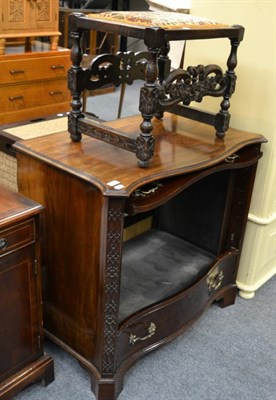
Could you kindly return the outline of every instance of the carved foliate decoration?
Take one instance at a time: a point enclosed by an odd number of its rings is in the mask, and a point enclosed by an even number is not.
[[[155,112],[160,111],[159,100],[161,96],[160,97],[161,91],[161,87],[156,85],[157,86],[149,87],[145,86],[141,88],[140,93],[139,111],[143,114],[148,115],[153,115]]]
[[[224,137],[224,133],[228,130],[231,116],[228,112],[227,110],[224,112],[220,111],[220,112],[216,114],[214,126],[216,130],[217,134],[217,137]]]
[[[50,0],[36,0],[37,14],[36,19],[39,21],[50,21]]]
[[[136,140],[137,146],[136,151],[136,155],[138,159],[140,162],[140,166],[143,166],[143,162],[145,161],[149,161],[153,156],[154,152],[155,140],[153,136],[151,135],[147,137],[140,135]],[[147,163],[144,165],[147,166]]]
[[[24,0],[9,0],[9,22],[24,22]]]
[[[81,134],[79,133],[78,126],[78,118],[83,116],[82,114],[78,115],[78,113],[74,113],[72,110],[68,116],[68,131],[70,132],[70,136],[73,141],[77,142],[81,140]]]
[[[109,199],[109,207],[107,219],[106,255],[105,289],[104,325],[103,340],[103,351],[102,372],[103,376],[114,376],[115,360],[115,346],[117,335],[119,294],[120,288],[120,269],[122,234],[123,216],[124,214],[122,201],[119,199]]]
[[[223,95],[228,86],[228,78],[226,74],[223,74],[222,69],[216,65],[206,65],[208,66],[199,65],[195,67],[189,67],[185,70],[179,69],[175,70],[167,77],[162,85],[162,89],[163,93],[159,102],[162,107],[167,108],[181,102],[187,107],[192,101],[201,102],[204,96],[219,97]]]
[[[85,89],[87,88],[88,83],[90,79],[90,75],[89,70],[85,70],[80,68],[72,67],[68,70],[68,89],[72,92],[81,92]]]
[[[100,126],[96,121],[93,125],[93,122],[88,122],[88,120],[79,120],[78,123],[78,134],[84,134],[113,145],[132,152],[135,152],[136,147],[134,139],[125,136],[118,131],[116,131],[109,127],[106,127],[103,125]]]
[[[137,79],[144,79],[146,63],[148,56],[148,52],[140,52],[136,53],[132,52],[120,52],[115,55],[111,54],[104,54],[94,58],[91,63],[89,68],[86,73],[85,78],[85,88],[91,90],[96,89],[112,82],[116,87],[123,83],[132,84]]]

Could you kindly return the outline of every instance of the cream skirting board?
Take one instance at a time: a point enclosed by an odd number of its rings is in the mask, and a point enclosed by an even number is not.
[[[240,262],[237,279],[237,284],[240,296],[245,299],[250,299],[254,297],[257,290],[276,274],[276,258],[275,254],[276,246],[276,214],[274,213],[266,218],[259,218],[251,214],[249,214],[246,230],[246,235]]]
[[[6,129],[4,131],[17,137],[21,140],[31,139],[31,138],[43,136],[67,130],[67,117],[57,117],[55,119],[27,124]],[[5,153],[0,152],[0,185],[2,185],[16,191],[18,190],[17,181],[17,162],[15,158]]]

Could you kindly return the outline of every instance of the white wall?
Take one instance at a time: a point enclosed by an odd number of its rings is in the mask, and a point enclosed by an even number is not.
[[[248,1],[236,0],[191,0],[191,14],[211,18],[223,23],[244,25],[245,29],[245,37],[238,50],[238,65],[236,72],[238,77],[236,91],[232,97],[230,110],[231,116],[230,125],[235,128],[262,134],[268,139],[268,144],[264,144],[262,148],[264,154],[259,163],[248,223],[238,277],[238,285],[250,297],[276,270],[275,243],[276,230],[275,223],[276,208],[275,175],[275,116],[276,112],[275,91],[275,54],[276,50],[275,41],[276,34],[275,23],[275,0]],[[191,65],[215,63],[223,67],[227,59],[230,47],[228,38],[202,41],[190,41],[187,45],[185,67]],[[170,53],[174,66],[178,65],[182,46],[180,42],[174,42]],[[204,98],[203,105],[214,112],[217,110],[217,98],[206,102]]]

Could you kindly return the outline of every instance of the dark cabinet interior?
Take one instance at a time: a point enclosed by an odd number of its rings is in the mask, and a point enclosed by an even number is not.
[[[230,171],[224,171],[207,176],[185,189],[178,188],[181,192],[157,208],[147,212],[125,218],[125,226],[130,226],[131,222],[138,224],[145,219],[149,219],[149,227],[145,232],[126,241],[123,246],[120,306],[120,320],[126,319],[130,315],[148,306],[156,304],[182,291],[195,283],[203,276],[207,274],[219,253],[220,249],[221,234],[226,211],[225,209]]]

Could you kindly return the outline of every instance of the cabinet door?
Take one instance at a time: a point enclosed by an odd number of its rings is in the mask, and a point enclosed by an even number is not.
[[[30,27],[30,6],[31,0],[1,0],[0,10],[2,14],[2,31],[18,31],[19,34],[22,30],[24,31]]]
[[[53,30],[58,31],[58,0],[34,0],[30,2],[31,10],[31,29],[41,30],[45,31],[49,30]]]
[[[39,356],[42,348],[40,344],[40,336],[42,328],[41,323],[41,311],[40,288],[37,283],[36,267],[35,262],[35,245],[30,246],[0,257],[0,355],[0,382],[6,379]]]

